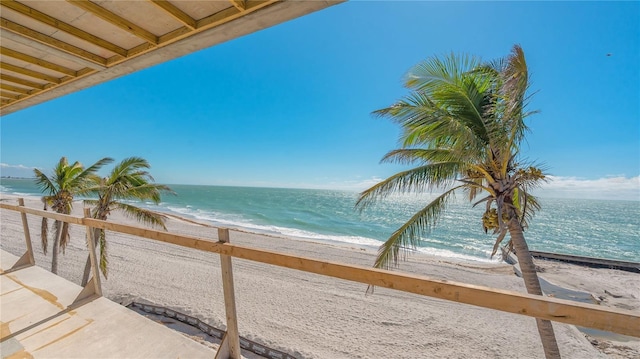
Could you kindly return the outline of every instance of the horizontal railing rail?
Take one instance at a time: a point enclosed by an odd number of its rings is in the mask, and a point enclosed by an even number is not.
[[[390,271],[355,265],[315,259],[214,241],[200,238],[94,219],[63,215],[0,202],[0,208],[30,214],[141,237],[199,250],[292,269],[416,294],[506,312],[633,336],[640,337],[640,313],[627,310],[602,307],[594,304],[582,303],[572,301],[444,280],[433,279],[425,276]]]

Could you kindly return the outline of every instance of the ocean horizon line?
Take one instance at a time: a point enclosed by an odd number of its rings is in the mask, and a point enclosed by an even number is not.
[[[253,185],[249,184],[245,185],[241,184],[206,184],[184,183],[164,183],[158,183],[168,186],[203,186],[235,188],[262,189],[302,190],[333,191],[339,191],[356,194],[361,193],[365,189],[342,188],[338,187],[334,188],[322,187],[323,186],[315,187],[311,186],[307,187],[285,186],[287,185]],[[596,198],[587,196],[575,195],[568,195],[572,191],[562,192],[558,195],[558,190],[548,190],[557,194],[555,195],[550,195],[546,194],[544,189],[537,189],[534,194],[537,198],[546,199],[557,200],[568,199],[583,200],[606,201],[640,202],[640,188],[636,197],[630,197],[623,198],[616,196],[609,198]],[[402,196],[421,195],[437,195],[444,192],[435,190],[427,192],[419,192],[395,193],[390,196],[398,195]],[[35,180],[35,177],[26,177],[0,176],[0,180],[8,179],[9,180]],[[3,188],[0,188],[1,193]],[[460,193],[457,191],[456,195]]]

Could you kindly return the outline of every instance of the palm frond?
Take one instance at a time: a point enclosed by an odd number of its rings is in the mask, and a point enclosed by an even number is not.
[[[523,50],[519,45],[514,45],[511,53],[507,58],[502,73],[502,81],[501,92],[504,102],[504,120],[508,128],[512,129],[512,138],[513,146],[517,147],[523,139],[527,128],[524,122],[524,106],[526,106],[526,93],[529,87],[529,77],[528,70]]]
[[[542,208],[536,197],[530,194],[523,189],[519,189],[518,194],[520,205],[520,223],[523,228],[524,229],[528,228],[530,222],[533,218],[536,212],[537,212]]]
[[[59,245],[63,252],[64,255],[66,248],[66,247],[70,239],[69,228],[69,223],[65,222],[63,222],[61,231],[61,235]]]
[[[48,221],[47,217],[43,217],[42,219],[41,228],[41,234],[40,232],[41,238],[41,243],[44,255],[47,255],[48,243]]]
[[[493,257],[497,251],[498,248],[508,232],[506,228],[503,228],[497,238],[495,243],[494,244],[490,258],[494,258]]]
[[[125,188],[118,192],[113,194],[113,198],[122,199],[129,199],[150,200],[156,204],[158,204],[161,200],[161,193],[176,194],[168,186],[152,183],[146,183],[142,184]]]
[[[70,172],[71,177],[69,186],[74,189],[72,190],[76,193],[82,194],[86,193],[88,188],[92,186],[99,177],[96,174],[102,167],[112,162],[113,162],[113,158],[106,157],[99,160],[95,163],[85,169],[79,162],[75,163]]]
[[[362,192],[357,201],[355,207],[362,210],[374,203],[379,199],[385,198],[389,195],[395,193],[422,192],[439,188],[445,188],[453,184],[463,164],[459,162],[443,162],[429,164],[404,171],[396,174]]]
[[[99,240],[98,240],[100,252],[99,265],[101,271],[106,279],[108,278],[108,258],[107,247],[106,234],[104,229],[100,229],[99,232]],[[95,275],[99,275],[97,272]]]
[[[45,175],[44,173],[37,169],[34,169],[35,181],[38,186],[42,192],[48,193],[50,195],[56,192],[56,187],[55,183],[52,182],[50,178]]]
[[[160,213],[119,202],[114,202],[113,206],[124,213],[126,215],[137,220],[138,221],[145,224],[161,228],[166,230],[165,222],[167,217],[161,214]]]
[[[455,190],[461,187],[456,187],[445,192],[436,198],[413,216],[403,225],[394,232],[385,243],[380,246],[374,267],[379,268],[388,269],[391,264],[397,266],[400,258],[401,250],[405,255],[408,249],[415,249],[420,242],[421,235],[427,232],[434,226],[435,226],[440,215],[446,207],[448,201],[454,194]]]
[[[419,63],[409,70],[405,77],[405,87],[415,91],[426,92],[431,92],[440,88],[444,85],[453,85],[459,82],[462,74],[467,73],[481,65],[482,62],[480,58],[473,56],[452,53],[446,56],[435,56]]]
[[[403,148],[390,151],[381,159],[380,163],[389,162],[404,164],[438,162],[449,162],[459,160],[458,155],[451,150],[438,148],[433,149],[411,148]]]
[[[477,95],[474,104],[467,101],[471,95],[462,94],[465,90],[454,89],[450,91],[445,91],[436,98],[434,94],[418,92],[411,94],[391,107],[374,111],[374,115],[386,117],[402,126],[403,131],[401,137],[403,147],[422,145],[430,143],[438,147],[451,146],[459,150],[467,148],[479,148],[486,145],[488,138],[478,111],[482,110],[484,97]]]

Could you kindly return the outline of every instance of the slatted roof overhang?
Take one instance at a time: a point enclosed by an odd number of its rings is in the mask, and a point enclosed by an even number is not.
[[[311,1],[264,0],[258,1],[238,0],[73,0],[21,1],[0,0],[0,114],[4,115],[73,92],[224,42],[333,5],[345,0]]]

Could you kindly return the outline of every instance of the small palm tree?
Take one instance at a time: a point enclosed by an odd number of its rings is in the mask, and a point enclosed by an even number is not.
[[[516,44],[508,57],[488,64],[473,57],[452,55],[444,58],[435,57],[417,65],[408,73],[405,86],[411,90],[410,95],[390,107],[376,111],[375,114],[389,118],[401,127],[402,148],[387,153],[382,161],[417,165],[418,166],[396,174],[361,193],[356,206],[363,209],[392,193],[406,193],[437,189],[444,189],[443,193],[429,203],[392,234],[379,250],[374,267],[387,268],[392,264],[397,265],[401,251],[415,248],[420,242],[421,236],[434,227],[456,191],[463,190],[474,205],[484,203],[485,207],[482,223],[485,232],[490,230],[497,236],[493,254],[508,233],[516,253],[528,293],[542,295],[538,278],[523,232],[539,204],[529,191],[546,178],[537,166],[525,164],[518,159],[519,149],[527,128],[523,120],[532,113],[525,112],[529,76],[523,50]],[[550,320],[536,319],[546,358],[559,358],[560,354]]]
[[[75,161],[71,166],[66,157],[62,157],[58,163],[54,168],[51,177],[49,177],[39,170],[34,169],[36,183],[40,188],[42,192],[47,193],[42,199],[45,211],[49,206],[58,213],[66,214],[70,214],[72,209],[73,201],[75,195],[81,195],[85,193],[96,173],[103,166],[113,160],[109,158],[104,158],[100,160],[93,165],[85,169],[80,162]],[[69,228],[68,223],[56,220],[54,224],[55,233],[52,247],[52,264],[51,271],[57,274],[58,266],[58,256],[60,248],[64,251],[69,240]],[[49,228],[47,218],[43,217],[41,229],[41,238],[44,255],[47,254]]]
[[[166,230],[165,221],[166,217],[158,213],[123,202],[121,200],[149,200],[158,205],[161,199],[161,191],[173,193],[168,186],[153,183],[153,177],[146,171],[151,167],[145,159],[137,157],[130,157],[122,161],[115,166],[106,178],[97,178],[93,186],[87,190],[90,194],[96,195],[99,199],[86,199],[84,204],[92,206],[92,218],[103,220],[107,219],[112,210],[118,210],[145,224],[158,227]],[[100,250],[100,268],[103,274],[107,279],[108,269],[107,244],[104,229],[94,229],[93,234],[94,241]],[[88,282],[90,270],[90,262],[88,257],[82,282],[83,287]]]

